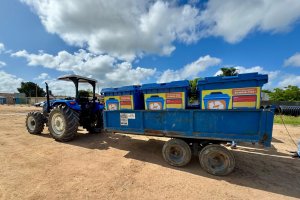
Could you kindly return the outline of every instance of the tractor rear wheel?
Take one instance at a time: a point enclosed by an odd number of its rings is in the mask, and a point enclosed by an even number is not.
[[[79,124],[79,114],[75,111],[64,105],[60,105],[56,107],[50,112],[48,123],[48,125],[50,133],[55,140],[59,141],[64,142],[72,140],[75,136],[77,132]]]
[[[207,172],[213,175],[215,175],[222,176],[227,175],[232,172],[235,166],[235,160],[234,156],[229,150],[222,146],[216,144],[212,144],[204,147],[199,153],[199,159],[201,167]]]
[[[166,162],[171,165],[179,167],[187,165],[190,162],[192,153],[191,154],[191,149],[189,145],[184,141],[180,139],[177,139],[173,138],[175,139],[171,139],[164,144],[162,151],[163,156]]]
[[[41,134],[44,128],[44,125],[45,119],[42,113],[38,112],[29,112],[26,118],[26,127],[27,129],[30,134]]]

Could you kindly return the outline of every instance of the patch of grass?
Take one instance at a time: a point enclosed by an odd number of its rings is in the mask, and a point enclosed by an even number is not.
[[[282,120],[281,117],[282,117],[285,124],[298,125],[300,125],[300,119],[299,115],[298,117],[291,116],[281,115],[283,116],[277,115],[275,115],[274,119],[274,123],[282,124]]]

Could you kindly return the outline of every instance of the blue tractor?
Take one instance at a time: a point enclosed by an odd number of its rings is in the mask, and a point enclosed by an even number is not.
[[[66,76],[59,77],[58,80],[71,81],[75,84],[76,92],[75,98],[58,99],[50,100],[49,97],[49,90],[46,82],[47,101],[43,108],[43,112],[31,112],[27,114],[26,121],[26,125],[27,129],[30,134],[41,134],[44,128],[45,123],[48,127],[49,131],[51,135],[55,140],[64,142],[72,140],[75,136],[77,132],[79,125],[86,129],[91,133],[97,133],[102,131],[103,125],[102,112],[104,108],[103,104],[99,103],[95,95],[96,80],[77,75],[64,75]],[[93,89],[93,96],[91,100],[87,97],[83,97],[79,96],[78,87],[79,83],[88,83],[92,85]]]

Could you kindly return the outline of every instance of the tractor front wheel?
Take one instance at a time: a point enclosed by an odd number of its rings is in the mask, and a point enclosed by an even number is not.
[[[75,136],[77,132],[79,124],[79,114],[75,111],[64,105],[60,105],[56,107],[50,112],[48,123],[48,125],[50,133],[55,140],[59,141],[64,142],[72,140]]]
[[[45,119],[42,113],[38,112],[29,112],[26,118],[26,127],[29,133],[32,134],[41,134],[44,128],[44,125]]]

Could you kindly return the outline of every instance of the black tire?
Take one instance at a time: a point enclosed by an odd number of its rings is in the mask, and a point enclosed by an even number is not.
[[[191,154],[191,150],[188,144],[184,141],[180,139],[171,139],[165,143],[162,150],[163,157],[167,163],[173,166],[179,167],[187,165],[190,162],[192,153]]]
[[[42,113],[38,112],[29,112],[26,118],[26,127],[29,133],[32,134],[41,134],[44,128],[45,119]]]
[[[89,126],[86,128],[89,133],[92,134],[101,133],[101,132],[103,128],[103,115],[101,111],[97,111],[95,118],[93,122],[90,122]]]
[[[230,173],[234,170],[235,164],[235,160],[234,156],[229,150],[222,146],[216,144],[212,144],[204,147],[199,153],[199,159],[201,167],[207,172],[213,175],[222,176],[228,175]]]
[[[49,131],[51,135],[54,139],[58,141],[65,142],[72,140],[75,136],[77,132],[79,124],[79,114],[75,111],[64,105],[60,105],[51,110],[48,121],[48,125]]]

